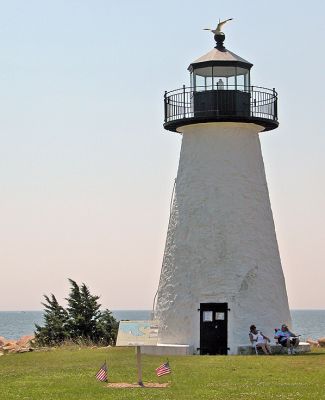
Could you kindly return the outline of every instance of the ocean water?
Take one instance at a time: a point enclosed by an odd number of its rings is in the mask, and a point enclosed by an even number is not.
[[[27,334],[32,334],[35,328],[35,323],[41,325],[43,324],[43,311],[16,311],[12,312],[0,311],[0,335],[8,339],[16,339]],[[309,337],[316,339],[321,337],[325,337],[325,310],[291,310],[291,314],[293,323],[293,331],[297,334],[302,335],[302,339],[305,339]],[[149,310],[116,310],[111,312],[117,320],[146,320],[150,319],[151,311]]]
[[[325,337],[325,310],[291,310],[291,314],[293,325],[292,331],[298,335],[300,334],[303,339],[311,338],[316,339],[323,337]]]
[[[44,322],[43,319],[43,311],[0,311],[0,335],[8,339],[17,339],[24,335],[33,334],[35,328],[35,324],[42,326]],[[117,320],[146,320],[150,319],[151,311],[147,310],[117,310],[112,312],[114,316]]]

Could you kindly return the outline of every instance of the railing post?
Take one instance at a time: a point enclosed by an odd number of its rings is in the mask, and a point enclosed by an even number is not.
[[[273,88],[274,104],[274,114],[273,119],[276,120],[277,120],[277,95],[275,89],[276,88]]]
[[[167,91],[165,91],[164,96],[164,121],[167,122]]]
[[[185,100],[186,90],[185,85],[183,85],[183,112],[184,110],[183,116],[185,120],[186,117],[185,104]]]

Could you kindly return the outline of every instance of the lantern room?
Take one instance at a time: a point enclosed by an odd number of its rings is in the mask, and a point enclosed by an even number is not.
[[[219,90],[234,90],[249,91],[250,85],[250,70],[253,65],[237,56],[233,52],[225,51],[221,60],[218,52],[214,49],[210,52],[189,65],[191,86],[194,91]]]
[[[173,132],[182,126],[192,124],[210,122],[239,122],[254,123],[262,126],[264,130],[272,130],[278,126],[277,111],[277,94],[275,90],[251,85],[251,69],[253,64],[225,48],[223,44],[225,35],[221,32],[215,35],[216,45],[213,49],[190,64],[188,68],[190,75],[190,86],[166,92],[164,97],[165,115],[164,128]]]

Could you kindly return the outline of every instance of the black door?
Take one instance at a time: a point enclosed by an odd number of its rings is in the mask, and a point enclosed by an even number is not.
[[[227,303],[200,303],[200,354],[207,354],[211,355],[220,354],[227,354],[227,319],[228,307]]]

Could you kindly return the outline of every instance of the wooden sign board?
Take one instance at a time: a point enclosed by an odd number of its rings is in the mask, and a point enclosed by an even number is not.
[[[157,345],[158,337],[158,321],[149,321],[120,321],[117,339],[116,346],[150,346]]]

